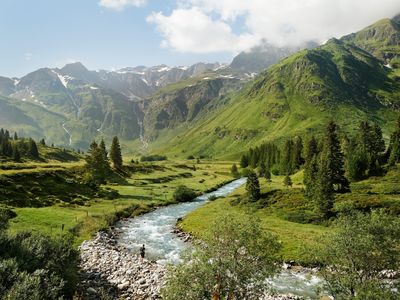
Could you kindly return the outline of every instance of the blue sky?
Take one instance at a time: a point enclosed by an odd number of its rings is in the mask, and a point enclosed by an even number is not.
[[[379,19],[392,16],[400,11],[400,0],[319,0],[124,0],[0,0],[0,32],[3,42],[0,48],[0,75],[18,77],[41,67],[60,67],[69,62],[80,61],[90,69],[109,69],[140,65],[186,65],[201,61],[208,62],[229,62],[235,54],[254,46],[264,39],[279,46],[296,45],[312,40],[322,43],[333,36],[338,37],[360,29]]]
[[[220,53],[202,54],[180,53],[173,50],[160,47],[161,37],[157,33],[155,28],[145,20],[154,11],[162,11],[166,13],[172,10],[172,4],[176,1],[162,0],[153,1],[142,7],[126,7],[122,12],[100,6],[96,0],[0,0],[0,35],[3,41],[0,50],[0,76],[21,76],[38,68],[49,66],[61,66],[70,61],[80,61],[90,69],[108,69],[128,66],[161,64],[178,65],[190,64],[199,61],[230,61],[231,53]]]

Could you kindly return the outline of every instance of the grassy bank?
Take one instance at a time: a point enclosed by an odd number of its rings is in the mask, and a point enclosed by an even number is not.
[[[62,203],[50,206],[37,208],[31,207],[14,208],[13,210],[17,213],[17,217],[11,220],[9,232],[13,233],[26,230],[30,230],[52,234],[58,234],[63,231],[71,231],[76,235],[75,244],[79,245],[83,240],[88,239],[97,231],[110,225],[115,219],[126,211],[135,216],[153,209],[157,206],[167,205],[173,203],[172,195],[178,185],[185,185],[201,193],[233,178],[229,174],[230,162],[217,162],[205,161],[198,163],[193,160],[189,161],[169,161],[154,163],[135,164],[129,167],[132,173],[131,178],[127,178],[122,183],[102,187],[117,190],[120,196],[112,200],[97,198],[86,201],[84,205]],[[30,170],[34,172],[41,172],[37,170]]]

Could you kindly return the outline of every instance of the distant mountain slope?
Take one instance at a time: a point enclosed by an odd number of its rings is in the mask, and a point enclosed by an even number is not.
[[[276,63],[280,60],[300,50],[308,48],[308,49],[313,48],[317,46],[316,44],[311,42],[299,47],[278,47],[268,43],[264,41],[264,42],[248,51],[241,52],[235,57],[230,65],[231,69],[243,72],[254,73],[258,73],[264,70],[272,65]]]
[[[394,120],[400,107],[400,75],[397,70],[386,67],[381,61],[370,54],[346,41],[332,39],[327,44],[312,50],[304,50],[285,59],[264,72],[236,97],[217,111],[208,115],[192,124],[190,129],[177,129],[172,133],[166,132],[159,135],[164,137],[152,145],[154,151],[169,152],[173,154],[189,153],[196,155],[210,155],[235,157],[249,146],[264,140],[276,140],[301,134],[319,133],[328,119],[334,119],[341,125],[343,130],[350,131],[356,127],[359,121],[367,118],[379,122],[385,129],[389,129],[391,120]]]
[[[356,33],[351,34],[342,38],[343,41],[350,42],[365,50],[386,63],[390,65],[395,65],[400,68],[400,57],[399,53],[400,47],[400,17],[398,16],[393,19],[383,19],[368,27]]]

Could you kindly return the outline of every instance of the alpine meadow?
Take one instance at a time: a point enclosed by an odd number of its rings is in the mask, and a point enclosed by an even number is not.
[[[89,0],[82,3],[71,1],[31,1],[17,0],[0,3],[0,22],[8,46],[1,49],[0,80],[0,299],[15,300],[67,299],[264,300],[365,300],[400,299],[400,5],[396,0],[344,1],[281,0],[219,1]]]

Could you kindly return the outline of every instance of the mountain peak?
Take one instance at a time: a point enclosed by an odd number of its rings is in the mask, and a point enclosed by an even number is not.
[[[72,70],[76,72],[77,71],[81,71],[86,72],[89,70],[80,62],[73,62],[75,63],[70,63],[65,65],[61,70],[64,72],[68,72]]]

